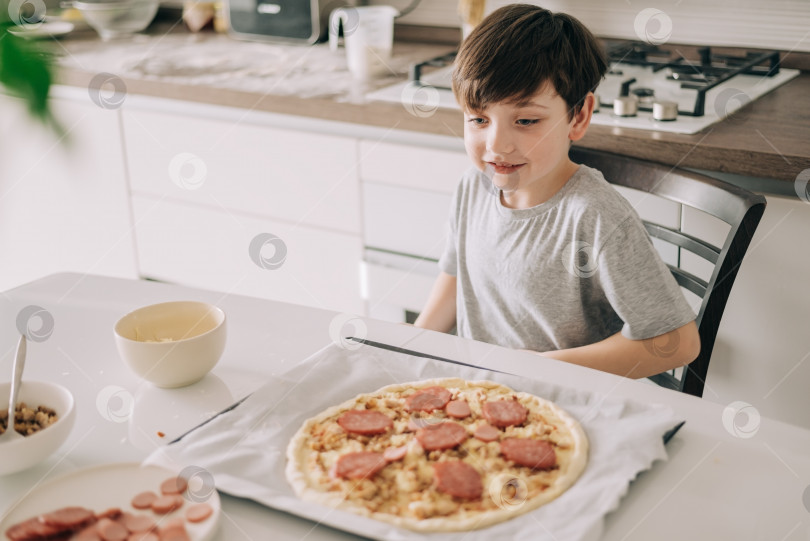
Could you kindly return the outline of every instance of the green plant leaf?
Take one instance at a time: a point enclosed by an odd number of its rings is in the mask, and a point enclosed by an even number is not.
[[[0,23],[0,82],[10,94],[23,98],[27,103],[31,115],[47,124],[53,123],[48,104],[48,95],[52,80],[52,67],[50,59],[44,51],[34,43],[14,35],[7,30],[13,26],[11,22]]]

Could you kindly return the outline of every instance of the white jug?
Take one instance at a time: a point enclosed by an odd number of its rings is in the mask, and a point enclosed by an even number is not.
[[[393,41],[393,30],[394,18],[400,13],[392,6],[363,6],[361,7],[345,7],[334,10],[330,15],[329,36],[330,49],[337,50],[339,29],[342,24],[349,71],[357,78],[364,79],[390,72],[387,63],[391,56]]]

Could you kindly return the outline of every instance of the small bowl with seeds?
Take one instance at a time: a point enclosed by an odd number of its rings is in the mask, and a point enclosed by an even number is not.
[[[72,429],[75,419],[75,404],[73,395],[63,386],[50,382],[25,380],[21,382],[14,419],[14,429],[25,437],[0,443],[0,476],[18,472],[38,464],[54,453],[67,439]],[[11,418],[8,409],[10,382],[0,383],[0,434],[9,428]]]

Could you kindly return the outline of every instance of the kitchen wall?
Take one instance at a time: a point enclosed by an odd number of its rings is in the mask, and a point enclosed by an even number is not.
[[[643,39],[646,33],[650,38],[674,43],[761,48],[810,52],[810,2],[806,0],[778,0],[763,2],[759,0],[646,0],[642,2],[630,0],[538,0],[526,2],[545,7],[553,11],[563,11],[576,16],[596,34],[603,37]],[[457,10],[458,0],[422,0],[418,8],[401,19],[401,23],[435,26],[460,26]],[[389,4],[401,9],[409,4],[411,0],[371,0],[370,4]],[[486,0],[486,13],[513,2],[508,0]]]

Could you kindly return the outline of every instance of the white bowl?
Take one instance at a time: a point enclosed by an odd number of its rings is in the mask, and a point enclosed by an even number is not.
[[[72,5],[81,12],[86,22],[99,33],[100,37],[104,40],[126,36],[144,30],[153,20],[159,7],[159,0],[126,0],[90,1],[74,1]]]
[[[73,396],[65,387],[51,382],[31,381],[23,379],[17,401],[24,402],[30,407],[45,406],[54,410],[59,417],[55,423],[35,433],[23,438],[0,443],[0,475],[9,474],[26,469],[42,461],[53,453],[67,440],[75,420],[75,405]],[[0,383],[0,409],[6,409],[9,400],[10,382]]]
[[[147,306],[126,314],[115,325],[115,340],[120,356],[135,373],[157,386],[167,388],[180,387],[191,384],[201,379],[216,365],[224,350],[226,339],[226,320],[224,312],[217,307],[206,303],[193,301],[174,301]]]

